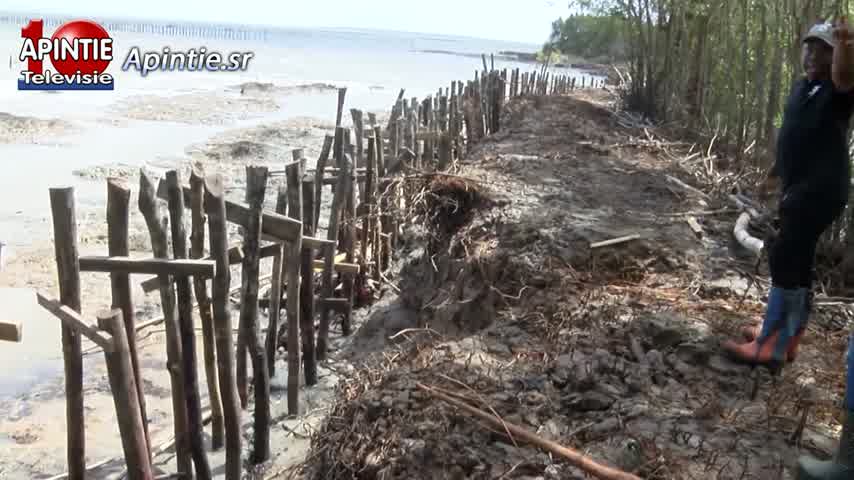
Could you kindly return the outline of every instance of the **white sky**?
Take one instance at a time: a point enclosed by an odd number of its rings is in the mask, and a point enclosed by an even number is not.
[[[552,21],[568,14],[568,2],[564,0],[239,0],[146,0],[139,2],[135,0],[3,0],[2,9],[30,13],[185,20],[305,27],[336,27],[367,28],[460,35],[541,44],[547,39]]]

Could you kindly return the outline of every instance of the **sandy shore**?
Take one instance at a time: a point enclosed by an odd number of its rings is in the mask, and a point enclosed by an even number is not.
[[[281,95],[328,93],[333,86],[279,87],[254,84],[213,93],[192,93],[169,97],[133,97],[111,107],[108,114],[95,123],[118,128],[132,128],[137,120],[147,121],[217,125],[223,128],[204,142],[185,145],[184,151],[167,158],[153,158],[144,164],[114,161],[73,169],[73,174],[83,186],[99,189],[109,177],[124,179],[132,189],[130,227],[131,256],[151,256],[149,235],[143,218],[136,207],[140,168],[158,179],[167,169],[178,169],[185,179],[193,163],[208,172],[223,173],[229,199],[243,200],[244,167],[249,164],[264,165],[276,170],[291,159],[291,150],[301,148],[312,168],[325,136],[334,130],[334,125],[322,119],[303,117],[264,120],[266,114],[279,112]],[[65,471],[65,403],[58,321],[29,304],[23,344],[0,349],[0,360],[27,358],[21,374],[0,383],[0,408],[7,413],[0,421],[0,479],[46,478]],[[90,478],[119,478],[123,465],[114,408],[101,352],[84,340],[87,464],[118,458],[93,471]],[[346,361],[328,363],[321,372],[321,385],[303,392],[306,416],[285,420],[284,386],[287,382],[283,360],[274,381],[273,416],[278,427],[273,432],[276,455],[272,468],[281,469],[302,460],[313,427],[319,423],[342,370],[351,368]],[[16,225],[18,243],[23,245],[7,256],[0,274],[0,286],[36,290],[56,297],[59,293],[49,217]],[[154,327],[139,333],[139,344],[151,433],[155,446],[169,439],[172,433],[170,389],[162,327]],[[66,121],[0,114],[0,143],[25,143],[62,134],[71,138],[82,127]],[[77,203],[80,255],[103,255],[107,253],[106,195]],[[111,304],[109,281],[107,274],[82,274],[83,315],[90,316]],[[145,295],[138,284],[147,278],[135,275],[133,292],[138,323],[154,318],[161,314],[157,295]],[[174,472],[173,455],[168,452],[156,459],[163,472]],[[271,177],[266,203],[275,204],[275,191],[285,178]],[[207,389],[202,371],[199,375],[203,406],[207,404]],[[212,464],[220,465],[224,460],[221,453],[211,453]],[[251,118],[259,120],[252,126],[237,126],[239,121]],[[233,283],[239,283],[239,267],[232,270]],[[334,348],[342,352],[346,347],[344,341],[336,341]],[[237,227],[231,228],[234,243],[239,242]],[[30,325],[37,320],[45,333]],[[251,423],[251,414],[245,413],[244,422]],[[261,323],[266,323],[266,313],[262,313]]]

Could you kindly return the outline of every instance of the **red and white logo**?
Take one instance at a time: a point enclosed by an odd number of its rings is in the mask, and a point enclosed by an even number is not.
[[[18,90],[114,90],[114,81],[112,75],[105,73],[113,58],[113,40],[105,29],[97,23],[86,20],[71,21],[62,25],[48,38],[44,36],[43,20],[31,20],[27,26],[20,31],[24,40],[19,59],[26,62],[26,70],[22,71],[18,83]]]

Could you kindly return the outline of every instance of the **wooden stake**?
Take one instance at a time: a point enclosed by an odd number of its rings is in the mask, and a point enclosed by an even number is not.
[[[201,407],[197,374],[196,343],[193,313],[194,308],[190,278],[186,276],[178,276],[174,279],[176,284],[184,382],[187,414],[188,436],[197,478],[201,480],[211,480],[211,472],[204,446]],[[177,259],[184,259],[188,257],[187,237],[184,224],[184,197],[177,171],[173,170],[166,173],[169,200],[168,205],[172,238],[173,256]]]
[[[150,449],[150,441],[145,402],[136,343],[135,315],[132,299],[130,279],[129,275],[124,273],[111,273],[110,277],[111,283],[112,308],[120,308],[125,325],[126,335],[132,370],[144,432],[146,455],[150,463],[151,458]],[[108,251],[110,256],[129,256],[129,250],[129,217],[130,189],[120,180],[110,178],[107,183],[107,214],[108,236]]]
[[[207,283],[204,278],[193,277],[194,291],[198,307],[202,330],[206,380],[211,410],[211,446],[213,450],[220,450],[224,445],[224,432],[222,403],[216,363],[216,357],[211,299],[208,294]],[[202,173],[193,168],[190,178],[192,224],[190,258],[201,259],[204,255],[205,228],[206,218],[204,212],[204,181]],[[239,256],[242,261],[242,251]]]
[[[330,211],[330,218],[327,231],[327,239],[334,243],[324,248],[324,256],[326,264],[322,276],[322,294],[323,298],[333,297],[334,289],[333,279],[335,258],[335,246],[338,242],[339,230],[339,223],[346,199],[346,187],[349,176],[340,172],[337,182]],[[321,305],[320,312],[320,321],[317,342],[317,358],[322,361],[327,358],[329,327],[329,309]],[[339,166],[345,172],[345,166]],[[341,134],[343,139],[343,130]]]
[[[345,175],[342,171],[342,176],[347,178],[346,193],[347,191],[346,212],[346,219],[344,234],[344,242],[346,254],[346,263],[353,263],[355,258],[355,251],[356,235],[355,231],[356,223],[356,197],[355,186],[356,182],[355,173],[352,169],[354,165],[349,157],[345,160],[350,173]],[[348,300],[348,304],[342,319],[342,334],[348,337],[351,333],[351,327],[352,309],[355,291],[354,287],[355,279],[353,275],[346,275],[343,280],[343,295]]]
[[[317,368],[315,344],[314,307],[314,249],[304,243],[301,256],[300,269],[301,278],[300,285],[300,329],[302,340],[303,364],[305,382],[307,386],[317,385]],[[309,236],[315,235],[316,231],[312,226],[316,224],[316,220],[313,216],[315,211],[314,198],[315,200],[314,181],[308,177],[304,177],[302,182],[303,194],[303,225],[305,226],[304,235]]]
[[[254,422],[254,450],[252,456],[252,462],[257,465],[270,459],[269,426],[270,422],[269,381],[264,345],[262,345],[258,328],[258,304],[261,222],[264,199],[268,176],[268,168],[258,166],[246,166],[246,200],[252,212],[247,227],[244,232],[244,259],[242,271],[242,290],[239,328],[244,337],[252,362],[254,378],[254,397],[255,401]],[[240,395],[247,395],[246,391],[241,390]],[[247,400],[242,399],[244,408]]]
[[[81,336],[64,324],[61,330],[64,362],[66,409],[66,453],[70,480],[84,480],[86,468],[85,451],[85,435]],[[75,212],[74,189],[69,188],[53,188],[49,190],[54,232],[54,241],[61,303],[78,313],[81,313],[80,286],[80,275],[77,242],[77,225]]]
[[[383,178],[386,174],[386,169],[384,153],[383,132],[381,127],[378,126],[374,128],[374,136],[377,140],[377,163],[376,170],[378,177]]]
[[[225,476],[226,480],[241,480],[241,455],[242,445],[241,412],[239,407],[233,360],[232,321],[229,310],[230,270],[228,264],[228,236],[224,192],[221,176],[206,177],[205,186],[205,210],[208,216],[210,237],[210,253],[217,261],[217,272],[213,280],[213,314],[217,353],[219,381],[222,392],[223,410],[225,425],[226,449],[226,459]]]
[[[160,275],[161,282],[160,297],[165,320],[167,356],[167,368],[170,374],[174,425],[178,471],[188,475],[192,475],[192,466],[190,440],[187,431],[188,427],[185,388],[182,367],[182,349],[179,324],[176,308],[174,287],[168,275]],[[154,184],[141,169],[140,174],[140,188],[138,206],[145,219],[150,234],[153,253],[155,258],[168,259],[167,235],[166,230],[167,218],[162,215],[160,206],[156,197]]]
[[[314,193],[315,192],[314,208],[315,208],[313,217],[315,222],[313,226],[313,231],[317,231],[319,224],[320,210],[322,202],[323,181],[324,173],[335,138],[333,135],[326,135],[324,141],[320,155],[316,164]]]
[[[270,301],[268,311],[268,326],[266,338],[266,348],[268,373],[271,378],[275,376],[275,364],[279,342],[283,280],[282,281],[284,259],[283,254],[283,244],[278,242],[263,248],[259,252],[259,258],[265,258],[265,250],[269,249],[273,251],[273,265],[271,275]],[[285,186],[280,186],[277,195],[276,212],[283,215],[287,213],[287,194]]]
[[[100,312],[97,317],[99,327],[111,334],[114,344],[114,352],[104,352],[110,386],[116,409],[116,413],[129,480],[150,480],[153,476],[150,458],[149,443],[146,437],[136,378],[134,372],[129,348],[128,333],[119,308],[108,311]]]
[[[287,295],[286,304],[288,323],[288,411],[290,415],[298,415],[299,409],[300,347],[300,278],[302,250],[301,241],[291,243],[286,246],[287,254]],[[302,171],[299,164],[289,164],[287,168],[287,186],[289,209],[288,215],[295,220],[302,220],[302,191],[301,187]]]
[[[342,125],[343,116],[343,112],[347,88],[339,88],[338,93],[338,102],[336,120],[336,128]]]

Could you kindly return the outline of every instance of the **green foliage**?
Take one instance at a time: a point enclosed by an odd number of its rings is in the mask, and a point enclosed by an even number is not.
[[[597,59],[618,60],[622,59],[624,53],[623,36],[626,26],[624,18],[614,15],[601,16],[593,15],[577,15],[564,19],[560,18],[553,23],[550,38],[544,48],[544,52],[557,51],[563,54],[576,56],[589,59]]]

